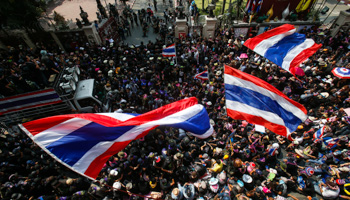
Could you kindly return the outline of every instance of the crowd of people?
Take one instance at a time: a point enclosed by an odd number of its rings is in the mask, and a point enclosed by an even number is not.
[[[0,138],[0,165],[1,199],[141,199],[145,197],[161,199],[236,199],[240,200],[251,199],[255,200],[272,199],[350,199],[350,144],[349,140],[350,120],[346,108],[350,107],[350,95],[349,81],[333,76],[331,70],[335,67],[345,67],[350,69],[349,33],[341,32],[331,38],[329,30],[321,30],[316,27],[299,31],[318,42],[323,44],[322,48],[301,65],[305,72],[305,76],[294,76],[262,57],[249,50],[242,45],[247,38],[253,36],[253,32],[246,35],[235,36],[234,28],[218,28],[214,37],[204,38],[198,34],[192,34],[176,41],[176,58],[162,58],[162,49],[169,44],[162,40],[134,45],[110,43],[100,46],[95,46],[88,43],[77,46],[75,51],[67,53],[45,48],[41,46],[36,50],[12,47],[1,53],[0,78],[2,86],[0,92],[1,96],[9,96],[14,94],[46,87],[49,74],[60,72],[62,66],[73,65],[79,66],[81,72],[80,79],[95,78],[99,99],[107,98],[112,102],[113,112],[128,113],[144,113],[175,101],[189,97],[196,97],[206,108],[215,131],[213,135],[206,139],[197,139],[184,130],[166,127],[158,127],[143,138],[129,144],[127,148],[110,158],[101,172],[96,182],[74,173],[57,162],[31,141],[17,126],[7,127],[3,123]],[[274,86],[292,99],[301,103],[307,108],[309,117],[292,134],[293,141],[288,140],[267,130],[263,132],[256,131],[254,125],[245,121],[232,119],[226,115],[223,70],[225,64],[261,78]],[[194,74],[209,70],[209,81],[194,79]],[[248,58],[241,58],[240,54],[246,54]],[[322,128],[322,136],[316,133]],[[96,112],[101,112],[97,105]]]

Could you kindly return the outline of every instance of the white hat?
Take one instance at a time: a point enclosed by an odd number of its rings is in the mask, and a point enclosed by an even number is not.
[[[243,177],[243,181],[246,183],[251,183],[253,179],[252,178],[250,175],[244,174]]]
[[[113,183],[113,188],[116,189],[121,189],[121,183],[118,181],[117,181]]]
[[[277,174],[277,170],[273,168],[271,168],[269,169],[270,173]]]
[[[212,177],[209,182],[210,185],[216,185],[218,183],[218,179],[213,177]]]
[[[272,147],[277,149],[278,147],[279,149],[279,144],[278,143],[274,143],[273,142]]]
[[[113,169],[114,170],[111,170],[109,174],[112,176],[117,176],[118,175],[118,171]]]
[[[206,104],[209,106],[213,105],[212,104],[212,102],[208,101]]]
[[[108,63],[108,60],[104,60],[103,63],[106,64]]]

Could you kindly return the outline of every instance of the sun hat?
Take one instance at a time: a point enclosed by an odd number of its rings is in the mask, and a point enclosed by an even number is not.
[[[217,178],[212,177],[209,182],[210,188],[215,194],[218,190],[219,189],[218,180]]]
[[[344,179],[336,179],[336,183],[339,185],[344,185],[346,183]]]
[[[314,173],[314,169],[311,167],[307,167],[305,170],[305,171],[308,176],[312,176]]]
[[[202,189],[206,189],[207,185],[205,182],[206,181],[201,181],[200,186]]]
[[[118,175],[118,171],[113,169],[114,170],[112,170],[108,173],[112,176],[117,176]]]
[[[174,188],[172,191],[171,195],[173,199],[178,199],[178,198],[180,194],[180,192],[178,188]]]
[[[72,178],[68,178],[66,181],[67,186],[68,185],[71,185],[73,183],[73,179]]]
[[[113,188],[116,189],[121,189],[121,183],[118,181],[117,181],[113,183]]]
[[[251,183],[253,179],[252,178],[250,175],[244,174],[243,177],[243,181],[246,183]]]
[[[223,170],[218,176],[219,182],[221,184],[225,184],[226,180],[226,174]]]
[[[127,182],[126,189],[127,191],[128,189],[128,191],[132,189],[132,183],[130,181],[128,184]]]
[[[210,185],[216,185],[218,183],[218,179],[214,177],[212,177],[209,182]]]
[[[253,171],[253,168],[254,170],[256,166],[254,162],[250,162],[247,168],[248,173],[251,173],[249,172]]]
[[[240,180],[238,180],[237,183],[241,188],[244,187],[244,183]]]
[[[191,197],[192,195],[192,191],[189,185],[188,185],[184,187],[184,193],[183,193],[185,198],[187,199]]]
[[[117,154],[119,158],[126,158],[127,156],[127,154],[125,152],[121,151],[119,152],[117,153],[119,154]]]

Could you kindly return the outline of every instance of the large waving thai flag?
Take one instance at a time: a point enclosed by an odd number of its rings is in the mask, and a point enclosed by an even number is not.
[[[321,44],[317,44],[311,39],[306,39],[306,36],[303,34],[296,33],[296,29],[293,25],[285,24],[281,26],[261,34],[253,38],[248,39],[244,44],[245,46],[276,64],[286,70],[295,75],[296,67],[317,51],[322,45]]]
[[[202,80],[209,80],[209,74],[207,70],[205,71],[204,71],[195,75],[194,78],[196,78]]]
[[[246,120],[250,123],[264,126],[273,132],[291,139],[290,134],[295,131],[300,123],[306,120],[307,116],[307,111],[302,105],[290,99],[277,89],[263,80],[225,65],[225,74],[224,78],[226,94],[226,107],[228,116],[234,119]]]
[[[132,141],[145,136],[151,130],[161,125],[166,125],[177,128],[180,128],[190,132],[195,136],[201,138],[209,137],[213,132],[213,128],[210,124],[207,112],[203,105],[197,103],[197,99],[193,97],[175,102],[144,114],[139,115],[120,113],[77,114],[62,115],[45,118],[21,124],[20,127],[34,142],[55,159],[67,167],[80,174],[92,179],[95,179],[108,159],[126,147]]]
[[[173,44],[163,49],[162,54],[164,57],[174,57],[176,56],[175,45],[176,44]]]

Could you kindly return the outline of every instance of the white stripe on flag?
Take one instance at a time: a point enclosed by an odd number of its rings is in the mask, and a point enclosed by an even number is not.
[[[291,35],[296,32],[296,29],[293,29],[289,31],[282,34],[279,34],[275,36],[269,38],[262,41],[253,49],[254,51],[262,56],[264,56],[267,50],[271,47],[277,43],[285,37]]]
[[[297,117],[303,121],[307,119],[303,111],[299,109],[287,100],[279,95],[273,92],[262,87],[258,86],[253,83],[249,81],[244,80],[231,75],[225,74],[224,77],[225,84],[235,85],[244,88],[255,91],[271,98],[277,101],[280,106],[286,110],[292,113]]]
[[[45,130],[38,134],[33,137],[34,141],[38,143],[42,143],[40,144],[45,147],[56,141],[67,135],[84,126],[90,123],[91,123],[91,121],[83,119],[77,118],[73,118],[68,120],[50,128]]]
[[[257,109],[246,104],[242,103],[236,101],[226,100],[226,108],[232,110],[249,114],[249,115],[253,115],[261,117],[272,123],[274,123],[280,125],[285,126],[285,124],[282,118],[280,118],[277,114],[270,112],[258,109]],[[287,126],[286,129],[288,129]]]
[[[314,40],[310,39],[306,39],[305,41],[292,49],[288,52],[284,58],[283,62],[281,67],[287,71],[290,71],[290,65],[294,58],[302,52],[302,51],[311,47],[315,44]]]

